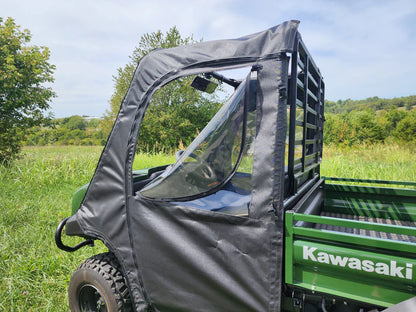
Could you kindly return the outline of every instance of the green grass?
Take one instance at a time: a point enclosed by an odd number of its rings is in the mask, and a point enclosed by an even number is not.
[[[321,175],[331,177],[337,177],[370,179],[385,180],[408,181],[416,181],[416,146],[410,146],[404,147],[396,144],[390,145],[373,145],[365,146],[345,147],[325,146],[323,152],[323,159],[321,167]]]
[[[85,248],[78,253],[70,254],[58,250],[54,243],[54,231],[60,220],[70,212],[71,195],[79,186],[88,182],[93,172],[100,153],[100,148],[94,147],[81,148],[67,147],[25,148],[22,158],[17,161],[9,168],[0,167],[0,192],[1,196],[0,209],[0,311],[69,311],[67,304],[66,290],[71,272],[84,259],[95,253],[93,249]],[[97,249],[101,251],[105,248],[101,245]]]
[[[60,220],[70,214],[71,209],[70,205],[73,192],[84,184],[89,182],[93,175],[102,147],[44,147],[40,148],[25,148],[22,157],[8,168],[0,167],[0,311],[69,311],[67,300],[67,287],[71,273],[79,264],[92,255],[107,250],[100,242],[93,248],[85,247],[74,253],[67,253],[59,250],[54,244],[54,231]],[[369,146],[366,151],[362,147],[348,148],[325,147],[321,174],[329,176],[416,181],[416,156],[415,149],[411,147],[387,146]],[[138,169],[170,163],[174,162],[174,156],[159,154],[150,155],[140,154],[135,158],[134,169]],[[65,238],[65,242],[73,245],[77,238]]]
[[[73,192],[84,184],[89,182],[95,170],[102,147],[37,147],[24,149],[22,157],[8,168],[0,165],[0,311],[69,311],[67,300],[67,288],[71,272],[87,258],[106,249],[101,243],[97,243],[95,248],[84,248],[74,253],[67,253],[58,249],[54,242],[54,232],[59,222],[71,212],[70,204]],[[175,156],[140,154],[135,160],[135,169],[155,166],[172,162]],[[66,238],[65,242],[71,245],[80,240],[76,238]]]

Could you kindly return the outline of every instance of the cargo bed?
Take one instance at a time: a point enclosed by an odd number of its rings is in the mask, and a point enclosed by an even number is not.
[[[416,183],[326,178],[318,183],[290,210],[285,213],[286,238],[285,265],[285,280],[294,290],[306,293],[312,291],[322,295],[329,294],[357,301],[369,303],[382,307],[387,307],[416,295]],[[335,182],[339,184],[329,184]]]
[[[342,232],[379,238],[386,239],[416,243],[416,237],[403,234],[399,234],[369,230],[332,225],[324,224],[316,224],[314,228],[318,229]],[[351,215],[338,213],[326,212],[321,212],[320,216],[342,219],[353,220],[372,223],[392,225],[406,227],[416,227],[416,222],[396,220],[391,219],[377,218],[372,217]]]

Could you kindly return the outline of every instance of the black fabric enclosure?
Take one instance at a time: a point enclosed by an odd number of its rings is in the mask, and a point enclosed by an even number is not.
[[[298,36],[298,21],[289,21],[265,31],[237,39],[206,42],[164,50],[156,50],[143,57],[138,65],[128,91],[120,107],[120,111],[98,164],[95,174],[80,208],[72,218],[78,225],[82,235],[102,240],[116,256],[120,262],[129,286],[136,311],[279,311],[282,280],[283,201],[285,144],[287,117],[288,53],[293,52]],[[132,192],[132,165],[141,122],[147,107],[155,91],[174,79],[187,75],[236,68],[243,66],[253,66],[257,72],[257,131],[254,143],[251,201],[248,216],[237,216],[197,209],[175,202],[149,199]]]

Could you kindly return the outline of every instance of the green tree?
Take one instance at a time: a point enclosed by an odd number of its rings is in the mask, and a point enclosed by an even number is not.
[[[349,144],[351,139],[351,130],[346,121],[342,118],[343,116],[335,114],[328,113],[324,116],[326,120],[324,126],[324,144]]]
[[[407,116],[399,121],[397,125],[395,133],[394,132],[395,137],[404,142],[411,142],[416,143],[416,122],[415,124],[416,116],[416,111],[412,111],[411,113],[407,114]]]
[[[0,163],[8,163],[19,153],[25,133],[25,130],[36,125],[41,125],[51,119],[43,114],[50,108],[49,102],[55,95],[50,87],[45,86],[45,83],[52,83],[54,80],[52,75],[55,67],[48,62],[50,55],[49,49],[45,47],[40,47],[32,45],[28,45],[31,39],[31,35],[30,31],[26,29],[22,31],[12,18],[7,18],[5,22],[0,17]]]
[[[402,119],[406,117],[407,113],[405,111],[396,109],[391,109],[393,110],[388,111],[385,116],[388,123],[387,126],[387,130],[389,133],[389,134],[393,132],[396,128],[398,124]]]
[[[148,109],[140,131],[139,142],[139,149],[146,150],[162,150],[166,148],[175,148],[182,143],[188,144],[213,116],[220,106],[218,99],[212,95],[204,95],[199,91],[189,87],[192,77],[186,77],[173,81],[156,92]],[[108,135],[118,112],[121,103],[127,91],[134,73],[135,67],[142,57],[154,49],[167,48],[194,43],[193,37],[182,38],[176,27],[172,27],[164,34],[160,31],[142,35],[138,46],[130,57],[130,62],[123,68],[119,68],[113,79],[115,84],[114,91],[110,101],[110,109],[103,118],[102,125],[104,135]]]
[[[205,96],[195,89],[190,87],[192,77],[184,77],[170,83],[155,93],[150,104],[140,131],[138,150],[148,150],[157,151],[165,149],[174,149],[183,144],[186,146],[194,139],[198,132],[203,129],[219,108],[221,104],[214,96]]]
[[[62,126],[70,130],[86,130],[86,127],[87,123],[81,116],[75,115],[68,118],[64,118],[64,120],[62,124]]]
[[[113,80],[115,84],[114,92],[110,100],[110,111],[105,115],[110,118],[110,122],[114,122],[115,117],[116,117],[121,103],[128,89],[136,67],[141,58],[151,51],[156,49],[165,48],[169,48],[189,44],[195,42],[192,36],[182,39],[178,29],[174,26],[164,34],[159,30],[156,32],[144,34],[140,39],[138,46],[134,50],[130,58],[130,62],[122,68],[117,68],[117,75],[113,76]]]
[[[370,110],[361,111],[353,111],[348,114],[349,122],[351,126],[353,139],[352,143],[357,142],[371,143],[384,142],[386,135],[381,125],[377,123],[376,118],[374,111]]]

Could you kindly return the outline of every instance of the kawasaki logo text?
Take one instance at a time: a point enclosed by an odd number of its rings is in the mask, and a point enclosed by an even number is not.
[[[373,272],[377,274],[401,278],[411,280],[413,273],[413,265],[410,263],[406,263],[406,266],[397,266],[397,262],[391,259],[390,263],[379,262],[375,262],[371,260],[361,260],[357,258],[337,255],[326,253],[328,252],[319,251],[317,247],[313,247],[303,246],[303,259],[315,262],[329,264],[336,266],[345,267],[352,269],[368,272]]]

